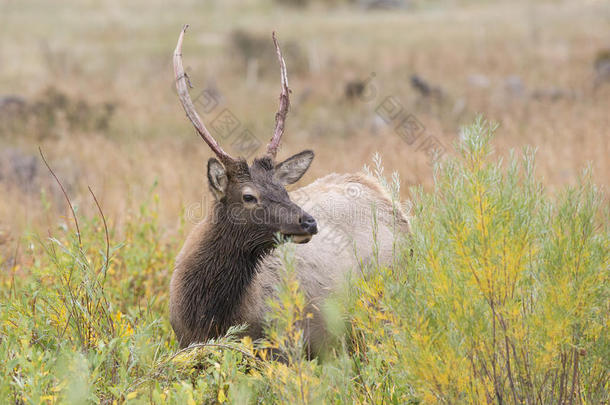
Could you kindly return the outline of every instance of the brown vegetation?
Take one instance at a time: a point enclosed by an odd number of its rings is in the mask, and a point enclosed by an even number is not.
[[[432,139],[449,153],[461,125],[469,123],[478,111],[501,124],[496,143],[500,153],[529,144],[538,148],[538,170],[549,187],[575,182],[579,170],[591,161],[597,185],[610,184],[610,84],[603,83],[594,91],[597,58],[608,47],[609,5],[603,2],[567,2],[552,5],[519,3],[467,5],[450,11],[445,7],[397,12],[369,11],[340,4],[329,11],[318,7],[303,10],[275,8],[257,1],[214,3],[186,1],[170,12],[165,1],[135,1],[123,6],[111,1],[91,2],[5,2],[0,5],[0,28],[2,32],[0,90],[13,101],[0,104],[0,148],[3,158],[0,185],[0,235],[0,247],[8,258],[15,249],[15,236],[29,229],[44,233],[56,224],[57,216],[44,208],[53,187],[37,158],[37,148],[40,144],[59,176],[65,180],[78,211],[96,213],[86,187],[92,184],[115,233],[143,201],[158,194],[162,224],[170,236],[180,228],[182,214],[204,197],[205,162],[210,153],[190,127],[176,101],[170,61],[176,32],[186,21],[197,27],[187,48],[194,100],[205,89],[215,89],[194,102],[207,103],[203,113],[210,122],[228,108],[240,125],[219,142],[230,153],[235,153],[240,133],[248,128],[264,148],[275,124],[267,112],[276,109],[277,74],[258,75],[256,81],[246,80],[247,71],[230,68],[235,55],[230,51],[237,27],[252,38],[268,38],[273,28],[301,53],[298,61],[285,57],[290,71],[301,72],[291,77],[292,109],[286,130],[289,135],[278,156],[283,158],[306,147],[314,147],[318,156],[302,185],[329,172],[355,172],[379,150],[387,170],[397,170],[402,177],[404,197],[410,185],[432,186],[429,148],[418,141],[410,145],[375,111],[390,95],[425,128],[421,140]],[[442,102],[428,101],[411,88],[410,77],[416,73],[443,90]],[[345,102],[346,85],[356,79],[370,85],[355,101]],[[52,211],[65,208],[53,198]],[[23,179],[21,173],[46,180]]]

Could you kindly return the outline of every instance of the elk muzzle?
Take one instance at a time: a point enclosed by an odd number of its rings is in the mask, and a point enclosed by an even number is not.
[[[299,207],[293,206],[292,215],[282,216],[283,221],[281,221],[279,232],[290,241],[296,243],[306,243],[310,241],[313,235],[314,235],[318,232],[317,221],[309,214],[300,209]],[[297,211],[295,212],[294,207]]]

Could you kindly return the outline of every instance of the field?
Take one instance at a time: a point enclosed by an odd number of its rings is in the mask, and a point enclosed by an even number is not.
[[[181,1],[171,6],[161,1],[68,0],[61,2],[4,0],[0,2],[0,357],[0,401],[14,403],[165,403],[243,402],[317,403],[607,403],[609,386],[608,308],[610,144],[610,74],[600,74],[599,63],[610,63],[610,4],[602,1],[528,2],[414,2],[402,10],[368,10],[348,2],[313,1],[305,8],[280,7],[272,0]],[[374,155],[379,152],[386,177],[400,176],[400,195],[414,214],[413,235],[407,238],[392,268],[377,266],[334,298],[328,309],[339,330],[336,344],[323,359],[304,360],[299,335],[291,326],[305,315],[290,271],[282,288],[283,306],[271,317],[272,340],[254,343],[231,336],[207,346],[180,353],[167,318],[168,289],[174,258],[191,226],[206,215],[209,200],[204,166],[211,152],[192,129],[175,95],[171,58],[181,28],[190,23],[182,53],[198,109],[209,125],[226,116],[233,120],[229,130],[221,126],[214,134],[231,154],[260,155],[272,133],[281,83],[270,35],[275,29],[285,53],[293,101],[279,158],[311,147],[317,155],[301,186],[325,174],[375,168]],[[40,157],[39,147],[63,185],[75,209],[80,234],[61,191]],[[269,344],[289,351],[287,362],[261,361]],[[532,158],[526,147],[536,148],[535,169]],[[489,139],[489,123],[499,124]],[[405,132],[403,118],[413,125]]]

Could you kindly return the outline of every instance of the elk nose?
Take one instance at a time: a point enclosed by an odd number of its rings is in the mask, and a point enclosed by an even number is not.
[[[299,222],[303,230],[312,235],[317,233],[317,223],[315,219],[310,215],[305,213],[299,220]]]

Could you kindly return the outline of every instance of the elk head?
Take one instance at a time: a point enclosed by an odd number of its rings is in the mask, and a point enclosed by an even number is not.
[[[229,221],[243,231],[259,245],[268,245],[273,244],[275,234],[279,233],[297,243],[307,243],[317,231],[317,224],[314,218],[297,205],[291,201],[285,187],[299,180],[308,169],[315,154],[309,150],[303,151],[279,163],[274,162],[283,132],[287,113],[289,108],[289,91],[285,63],[274,32],[272,37],[280,63],[282,88],[274,133],[268,145],[265,156],[255,159],[250,166],[243,158],[235,159],[223,150],[207,129],[195,109],[187,88],[188,79],[182,65],[182,41],[188,25],[185,25],[179,37],[173,60],[177,92],[186,114],[198,133],[217,156],[208,160],[207,174],[210,190],[216,199],[214,218],[219,221]]]

